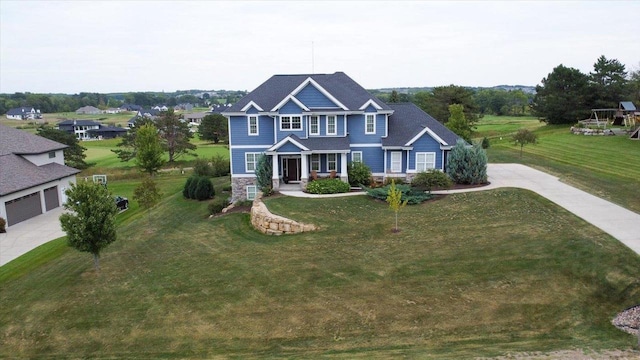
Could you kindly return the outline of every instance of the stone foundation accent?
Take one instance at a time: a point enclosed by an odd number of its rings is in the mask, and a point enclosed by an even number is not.
[[[255,228],[263,233],[270,235],[274,235],[293,234],[317,230],[316,226],[312,224],[303,224],[284,217],[272,214],[265,205],[262,200],[262,194],[260,191],[254,201],[251,210],[251,223]]]
[[[232,190],[231,203],[236,203],[234,202],[246,200],[246,186],[252,185],[256,185],[258,179],[250,177],[245,178],[231,178]]]

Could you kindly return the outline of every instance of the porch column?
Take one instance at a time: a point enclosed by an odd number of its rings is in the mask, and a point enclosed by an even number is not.
[[[275,192],[279,190],[279,158],[277,153],[272,155],[272,188]]]
[[[340,179],[344,182],[348,182],[348,178],[347,161],[347,154],[342,152],[341,157],[340,177]]]
[[[309,171],[307,157],[308,159],[308,155],[302,152],[301,157],[301,162],[300,167],[301,167],[300,171],[301,171],[300,185],[302,190],[306,190],[306,187],[308,183]]]

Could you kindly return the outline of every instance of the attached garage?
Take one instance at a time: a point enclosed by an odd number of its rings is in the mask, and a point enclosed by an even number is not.
[[[35,192],[28,195],[5,202],[5,207],[7,215],[7,225],[11,226],[38,215],[42,214],[40,192]]]
[[[51,210],[60,206],[58,192],[58,188],[59,187],[56,186],[45,189],[44,190],[45,204],[46,210],[47,212]]]

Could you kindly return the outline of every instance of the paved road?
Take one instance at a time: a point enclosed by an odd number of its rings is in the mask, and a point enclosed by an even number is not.
[[[622,207],[561,182],[558,178],[541,171],[519,164],[489,164],[487,168],[490,185],[486,187],[470,189],[462,191],[478,191],[503,187],[512,187],[528,189],[537,193],[604,231],[620,241],[640,255],[640,215]],[[442,193],[449,193],[460,192],[457,190],[439,192]]]
[[[519,164],[488,164],[488,171],[489,180],[491,184],[485,187],[460,190],[443,191],[438,193],[452,193],[464,191],[479,191],[504,187],[524,188],[535,192],[564,208],[604,231],[620,241],[640,255],[640,215],[631,211],[561,182],[558,178],[538,170]],[[0,234],[0,266],[12,260],[42,244],[65,235],[61,229],[58,218],[62,212],[62,208],[58,208],[45,214],[9,227],[7,234]],[[298,196],[310,196],[299,191],[282,191],[285,195]]]

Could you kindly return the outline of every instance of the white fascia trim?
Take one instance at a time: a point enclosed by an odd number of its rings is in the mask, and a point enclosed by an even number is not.
[[[440,146],[440,150],[450,150],[454,147],[451,146]]]
[[[269,144],[265,145],[231,145],[230,148],[231,150],[236,149],[267,149],[272,146],[272,144]]]
[[[268,149],[267,151],[275,151],[277,150],[286,143],[289,142],[301,149],[301,151],[309,151],[309,149],[295,140],[288,136],[269,148]]]
[[[356,143],[352,143],[351,145],[350,143],[350,148],[357,147],[369,148],[378,147],[382,148],[382,144],[378,143],[361,143],[363,144]]]
[[[231,174],[231,178],[256,178],[256,175],[254,174]]]
[[[311,149],[310,154],[347,154],[351,152],[351,150],[312,150]]]
[[[245,112],[252,107],[254,107],[259,111],[264,111],[262,108],[253,101],[251,101],[240,110],[244,112]]]
[[[222,113],[222,115],[228,118],[230,118],[232,116],[244,116],[248,115],[244,112],[224,112],[226,113]]]
[[[310,109],[308,108],[301,102],[292,94],[291,94],[286,97],[272,109],[271,108],[271,112],[273,112],[277,111],[289,101],[291,100],[292,101],[298,106],[305,111],[310,111]]]
[[[296,95],[309,84],[311,84],[319,91],[328,98],[335,104],[345,111],[349,109],[330,93],[310,77],[309,77],[300,84],[297,88],[293,90],[291,94]]]
[[[442,145],[448,145],[447,143],[428,127],[425,127],[425,128],[404,145],[406,146],[410,146],[421,137],[426,133],[428,133],[428,134]]]
[[[377,104],[373,99],[370,99],[360,107],[359,110],[365,110],[369,105],[373,106],[376,110],[382,110],[382,107]]]
[[[383,146],[382,148],[386,150],[397,151],[401,150],[406,151],[414,150],[412,146]]]

